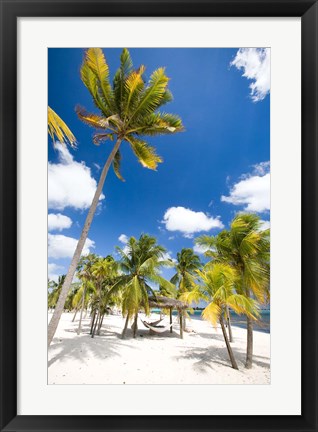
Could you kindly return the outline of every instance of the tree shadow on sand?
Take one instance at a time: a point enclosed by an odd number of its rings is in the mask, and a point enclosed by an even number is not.
[[[180,355],[175,357],[177,360],[184,359],[190,359],[195,360],[193,368],[201,373],[207,373],[209,369],[214,369],[212,364],[219,364],[231,368],[231,364],[226,347],[217,347],[212,346],[204,348],[197,347],[189,348]],[[237,348],[233,344],[232,348],[240,370],[244,370],[245,364],[246,352]],[[269,368],[270,364],[270,358],[261,356],[255,355],[253,357],[253,364],[265,368]]]
[[[119,333],[103,328],[100,334],[92,338],[89,332],[91,327],[84,325],[82,329],[82,333],[70,339],[64,338],[54,338],[49,350],[50,356],[52,356],[48,362],[48,368],[57,361],[63,361],[63,359],[75,358],[84,363],[91,357],[102,359],[110,357],[120,356],[119,351],[120,347],[124,345],[134,349],[134,347],[129,345],[126,341],[122,340]],[[76,328],[64,330],[67,332],[72,333],[76,333]]]

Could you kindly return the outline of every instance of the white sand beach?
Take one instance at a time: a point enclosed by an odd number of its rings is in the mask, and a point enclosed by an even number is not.
[[[222,333],[220,328],[215,329],[207,322],[193,319],[187,322],[187,330],[184,334],[184,339],[180,339],[178,324],[174,325],[172,334],[168,331],[162,334],[150,335],[139,319],[138,326],[138,336],[133,340],[131,329],[128,330],[126,339],[122,340],[121,335],[125,320],[120,316],[110,315],[105,317],[100,336],[90,337],[89,332],[90,318],[83,319],[83,333],[78,336],[76,332],[78,321],[72,322],[73,313],[64,313],[53,341],[48,352],[48,384],[270,384],[270,334],[254,331],[254,361],[253,368],[249,370],[244,369],[244,364],[246,349],[246,330],[233,326],[234,341],[232,345],[240,370],[236,371],[231,367]],[[154,315],[149,320],[158,319],[158,315]],[[164,325],[169,320],[165,318]]]

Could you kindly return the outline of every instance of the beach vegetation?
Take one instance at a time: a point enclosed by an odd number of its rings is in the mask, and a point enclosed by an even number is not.
[[[270,296],[269,284],[270,280],[270,229],[262,230],[260,216],[250,213],[240,213],[232,221],[229,230],[224,230],[215,236],[202,236],[197,238],[197,244],[208,248],[205,255],[211,259],[211,263],[224,263],[228,264],[234,268],[239,276],[240,283],[237,287],[237,292],[250,300],[255,300],[261,304],[268,304]],[[246,315],[247,325],[247,339],[246,368],[251,368],[253,359],[253,326],[254,318],[249,314]]]
[[[170,261],[164,260],[166,249],[158,244],[156,238],[146,234],[142,234],[139,239],[131,237],[124,248],[116,247],[120,257],[119,267],[122,274],[118,276],[117,280],[109,291],[109,295],[113,295],[121,291],[122,305],[122,315],[126,318],[124,327],[121,338],[125,337],[129,321],[133,320],[133,336],[136,337],[137,329],[138,313],[142,308],[147,316],[150,311],[148,297],[149,295],[156,296],[156,292],[154,288],[154,284],[164,287],[167,293],[173,294],[175,288],[173,284],[161,276],[160,271],[161,267],[171,265]]]

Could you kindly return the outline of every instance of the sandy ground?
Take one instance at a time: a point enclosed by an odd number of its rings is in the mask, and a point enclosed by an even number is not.
[[[254,331],[254,364],[251,370],[244,369],[244,364],[246,349],[246,330],[233,326],[234,343],[232,345],[240,371],[232,370],[222,333],[220,328],[214,329],[208,322],[197,320],[188,321],[187,327],[191,332],[184,332],[184,339],[179,338],[179,327],[176,323],[173,327],[173,333],[166,332],[161,334],[151,335],[139,320],[138,338],[133,339],[131,329],[127,330],[127,338],[123,341],[120,336],[124,325],[124,319],[120,316],[108,315],[104,320],[101,335],[91,339],[89,332],[90,318],[83,320],[83,332],[79,337],[76,333],[79,321],[72,322],[73,314],[64,313],[62,317],[57,332],[48,352],[48,384],[270,384],[270,335]],[[158,319],[158,315],[153,315],[148,321]],[[168,320],[166,317],[162,324],[167,324]]]

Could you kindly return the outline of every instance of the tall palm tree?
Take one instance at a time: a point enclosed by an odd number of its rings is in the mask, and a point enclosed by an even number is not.
[[[197,243],[211,248],[206,255],[211,257],[213,261],[225,262],[233,266],[239,274],[241,281],[240,289],[242,294],[251,299],[255,298],[259,302],[263,304],[269,302],[269,288],[270,268],[269,264],[270,252],[270,229],[261,231],[261,224],[259,216],[247,213],[249,214],[238,214],[231,223],[230,230],[224,230],[214,237],[204,236],[198,238]],[[247,343],[246,368],[252,368],[253,352],[253,319],[247,315]]]
[[[179,297],[185,292],[193,290],[196,284],[196,278],[197,276],[196,271],[201,268],[202,264],[201,264],[199,256],[194,253],[193,249],[189,248],[184,248],[179,252],[177,254],[177,261],[175,265],[176,272],[169,281],[177,286],[177,297]],[[186,330],[186,316],[187,312],[183,311],[183,329]]]
[[[157,244],[157,240],[153,237],[143,233],[138,240],[132,236],[123,250],[117,246],[118,253],[121,255],[120,268],[122,273],[108,294],[112,294],[121,289],[122,301],[122,311],[123,315],[126,319],[122,335],[124,339],[129,320],[134,319],[133,328],[133,336],[136,338],[138,312],[142,307],[147,315],[149,312],[149,305],[148,298],[149,294],[156,296],[156,293],[151,286],[152,282],[158,284],[168,290],[173,290],[174,286],[160,275],[160,267],[169,265],[169,262],[164,259],[165,248]]]
[[[109,255],[105,258],[101,258],[93,264],[92,269],[92,276],[94,277],[95,283],[97,289],[96,292],[95,307],[97,313],[95,317],[95,325],[93,325],[92,337],[94,337],[97,326],[97,333],[99,336],[103,320],[107,310],[109,297],[108,292],[109,290],[115,282],[115,279],[118,274],[118,264],[113,257]]]
[[[64,303],[86,240],[98,203],[109,168],[112,163],[116,175],[121,179],[120,168],[121,157],[120,147],[123,142],[128,143],[142,166],[154,170],[162,160],[156,153],[155,149],[146,142],[142,137],[177,133],[183,130],[182,121],[178,116],[166,113],[159,112],[158,109],[173,99],[168,87],[169,78],[165,75],[165,68],[159,68],[152,73],[148,83],[145,83],[144,77],[145,67],[141,65],[138,69],[134,69],[128,49],[123,49],[120,60],[120,66],[115,75],[111,86],[109,75],[109,69],[102,50],[98,48],[91,48],[86,51],[83,64],[81,68],[81,78],[90,93],[99,113],[87,113],[83,108],[77,107],[77,114],[82,121],[98,130],[93,139],[96,144],[106,140],[116,142],[102,170],[99,182],[71,263],[65,281],[58,303],[48,328],[48,345],[50,345],[58,325],[63,309]]]
[[[196,301],[201,297],[209,303],[203,311],[202,315],[204,319],[209,321],[215,326],[219,321],[223,335],[231,362],[233,368],[238,369],[237,363],[231,346],[227,334],[224,323],[224,316],[226,316],[226,308],[231,307],[237,314],[244,314],[250,318],[255,320],[258,315],[257,304],[253,299],[248,298],[242,294],[238,294],[236,291],[239,281],[237,272],[233,267],[227,264],[219,262],[205,268],[196,272],[204,285],[196,287],[192,293],[183,293],[183,299],[188,296],[188,300]]]
[[[78,336],[81,332],[82,319],[84,307],[88,308],[88,304],[90,297],[95,290],[95,287],[92,281],[92,268],[94,264],[98,261],[98,256],[91,253],[80,258],[77,268],[77,274],[78,278],[82,281],[82,285],[80,289],[74,299],[73,304],[77,307],[81,301],[82,302],[79,323],[77,331]]]

